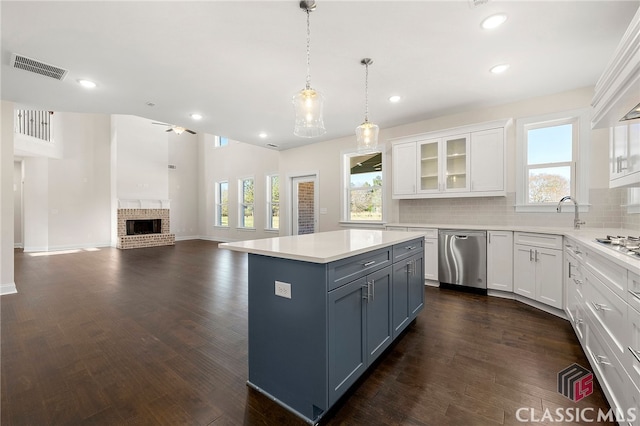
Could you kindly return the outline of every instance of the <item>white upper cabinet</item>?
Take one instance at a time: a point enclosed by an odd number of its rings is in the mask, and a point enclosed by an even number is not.
[[[415,194],[416,190],[416,141],[393,145],[392,152],[392,164],[394,177],[392,181],[393,189],[393,194],[404,195]]]
[[[640,123],[618,125],[610,129],[610,188],[640,186]]]
[[[474,132],[471,136],[471,192],[481,192],[494,191],[499,192],[505,190],[505,167],[500,166],[505,163],[504,137],[504,133],[503,129],[500,128],[477,132]]]
[[[511,120],[504,120],[497,122],[486,123],[396,139],[392,141],[393,168],[392,172],[393,190],[393,198],[399,199],[414,198],[435,198],[489,196],[506,196],[505,179],[505,127]]]

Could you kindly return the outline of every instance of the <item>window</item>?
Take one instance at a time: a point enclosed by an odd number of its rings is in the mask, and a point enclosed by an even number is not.
[[[216,187],[215,202],[216,206],[215,215],[215,225],[220,226],[229,227],[228,202],[228,181],[221,181],[216,183]]]
[[[588,201],[588,187],[586,169],[588,162],[589,137],[588,116],[583,112],[576,112],[529,118],[518,120],[517,137],[517,153],[518,163],[516,197],[516,211],[555,211],[556,206],[562,197],[570,195],[584,206]]]
[[[345,154],[343,158],[345,182],[344,207],[344,216],[346,221],[374,221],[381,222],[383,218],[383,155],[381,151],[365,154],[357,154],[353,153]]]
[[[267,178],[267,229],[279,229],[280,210],[279,195],[279,179],[278,175],[268,175]]]
[[[228,138],[219,136],[215,136],[215,140],[214,144],[216,147],[220,147],[228,145]]]
[[[254,228],[254,179],[252,178],[239,179],[239,188],[238,192],[239,196],[239,227],[244,228]]]

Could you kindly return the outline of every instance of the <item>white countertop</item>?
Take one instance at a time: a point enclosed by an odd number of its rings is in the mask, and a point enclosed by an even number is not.
[[[327,263],[403,242],[422,237],[422,233],[416,232],[370,230],[351,229],[294,236],[279,237],[219,244],[220,248],[243,252],[287,259],[304,261],[316,263]]]
[[[631,256],[617,252],[595,241],[596,238],[603,238],[608,235],[623,236],[640,236],[640,230],[636,230],[616,228],[591,228],[585,227],[579,230],[575,230],[571,228],[538,227],[510,225],[465,225],[410,223],[390,223],[385,226],[413,228],[442,229],[477,230],[527,232],[560,235],[572,238],[583,244],[599,254],[619,265],[635,273],[640,275],[640,258]]]

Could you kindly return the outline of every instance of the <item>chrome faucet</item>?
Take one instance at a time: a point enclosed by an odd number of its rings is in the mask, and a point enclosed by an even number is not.
[[[570,196],[564,196],[559,202],[557,206],[557,212],[561,214],[562,207],[562,203],[567,200],[571,200],[574,204],[575,212],[574,225],[574,229],[579,230],[581,225],[585,224],[587,222],[581,221],[579,219],[579,205],[577,201]]]

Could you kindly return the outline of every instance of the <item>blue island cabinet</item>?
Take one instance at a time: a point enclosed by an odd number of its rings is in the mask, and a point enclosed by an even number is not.
[[[400,287],[407,290],[405,296],[407,316],[402,328],[415,318],[424,305],[424,292],[421,272],[423,253],[423,238],[370,251],[328,263],[318,263],[274,257],[258,254],[249,254],[249,372],[248,385],[263,393],[311,424],[317,423],[322,417],[353,384],[398,335],[394,330],[395,280],[401,280]],[[276,295],[276,285],[289,287],[289,292]],[[395,274],[398,264],[406,271],[402,274]],[[403,250],[408,252],[394,258],[394,249],[396,254]]]

